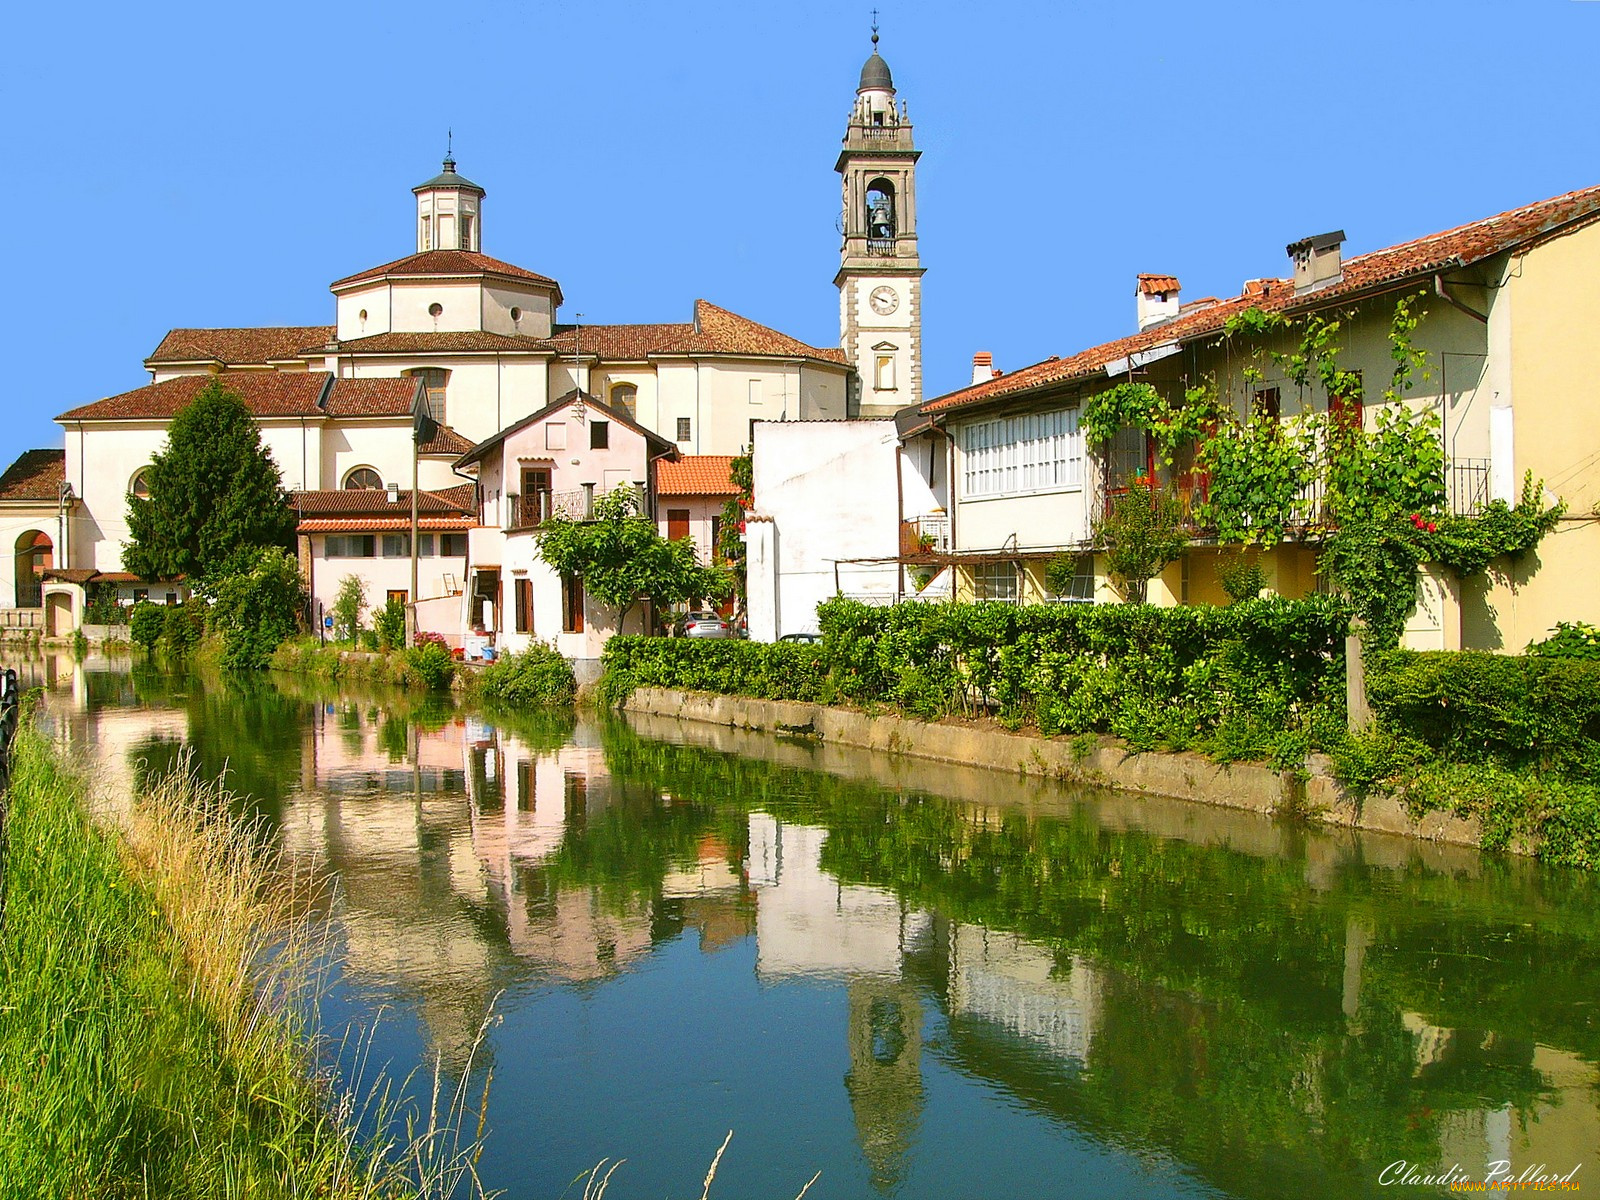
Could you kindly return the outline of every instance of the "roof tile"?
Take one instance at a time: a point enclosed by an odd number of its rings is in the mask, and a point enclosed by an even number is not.
[[[682,457],[675,461],[667,460],[660,461],[657,466],[656,488],[658,495],[704,496],[738,496],[739,490],[730,477],[733,456],[696,455]]]
[[[1270,312],[1309,310],[1438,271],[1468,265],[1535,242],[1576,222],[1590,222],[1600,217],[1600,185],[1568,193],[1435,234],[1344,260],[1339,282],[1297,296],[1290,279],[1251,280],[1242,295],[1204,307],[1188,308],[1173,320],[1134,335],[1101,344],[1066,357],[1053,358],[997,378],[937,397],[923,404],[923,412],[940,412],[971,406],[1041,387],[1089,377],[1133,352],[1175,342],[1183,342],[1219,333],[1229,318],[1254,306]]]
[[[60,449],[34,449],[25,451],[0,476],[0,501],[43,500],[56,503],[60,496],[60,487],[65,479],[65,451]]]
[[[290,492],[290,502],[300,514],[334,517],[389,517],[403,514],[409,520],[411,493],[409,489],[398,490],[396,501],[390,502],[387,489],[324,489]],[[435,491],[423,490],[418,492],[418,514],[458,516],[474,514],[476,507],[476,490],[474,484],[467,483]]]
[[[322,345],[335,335],[335,326],[296,326],[204,329],[171,329],[156,349],[145,361],[147,365],[168,362],[216,361],[229,366],[252,365],[263,366],[271,362],[296,358],[305,347]]]
[[[329,286],[336,289],[347,285],[390,277],[445,275],[494,275],[550,285],[560,292],[555,280],[477,252],[458,250],[434,250],[414,254],[337,280]]]

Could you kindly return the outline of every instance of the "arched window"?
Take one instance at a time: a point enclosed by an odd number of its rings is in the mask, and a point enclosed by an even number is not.
[[[445,399],[450,371],[442,368],[413,368],[402,373],[408,376],[422,379],[428,395],[429,415],[440,424],[446,423],[446,410]]]
[[[129,495],[139,499],[148,499],[150,494],[148,468],[140,468],[131,479],[128,489]]]
[[[636,418],[637,386],[631,383],[616,383],[611,386],[608,395],[610,406],[615,410],[623,413],[631,418]]]
[[[345,477],[343,485],[344,490],[382,490],[384,486],[381,476],[375,469],[363,466],[352,469]]]
[[[897,221],[894,186],[888,179],[879,177],[868,184],[865,200],[867,235],[870,242],[892,243],[896,235]]]

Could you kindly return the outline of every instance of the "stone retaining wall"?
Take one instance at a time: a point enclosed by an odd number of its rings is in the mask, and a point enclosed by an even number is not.
[[[1007,731],[988,722],[932,723],[896,715],[870,715],[861,711],[811,704],[665,689],[639,688],[623,707],[630,712],[679,718],[740,729],[817,738],[822,742],[1012,773],[1043,776],[1272,815],[1291,813],[1332,824],[1476,847],[1482,838],[1478,821],[1434,812],[1414,822],[1396,800],[1386,797],[1355,801],[1332,779],[1326,759],[1313,755],[1308,780],[1258,763],[1219,764],[1190,752],[1132,752],[1116,738],[1094,735],[1060,739]]]

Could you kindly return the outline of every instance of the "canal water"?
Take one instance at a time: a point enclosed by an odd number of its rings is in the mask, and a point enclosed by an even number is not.
[[[809,1200],[882,1197],[1346,1197],[1446,1194],[1439,1188],[1393,1183],[1398,1163],[1480,1179],[1498,1162],[1600,1184],[1600,891],[1591,877],[1399,838],[1302,828],[1235,813],[659,719],[599,720],[563,712],[499,718],[409,696],[344,693],[294,679],[205,684],[138,665],[54,660],[28,665],[59,724],[115,786],[161,769],[185,746],[267,817],[286,848],[317,854],[338,881],[329,912],[343,957],[321,1016],[334,1038],[351,1022],[373,1029],[370,1057],[397,1077],[435,1060],[461,1073],[480,1026],[495,1013],[471,1083],[492,1069],[483,1180],[513,1197],[581,1196],[579,1177],[602,1158],[627,1159],[611,1182],[611,1200],[697,1196],[713,1153],[732,1129],[711,1197],[791,1199],[820,1170]]]

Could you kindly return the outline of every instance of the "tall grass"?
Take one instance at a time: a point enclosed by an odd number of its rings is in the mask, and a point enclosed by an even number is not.
[[[0,960],[0,1200],[16,1197],[441,1197],[482,1193],[474,1168],[480,1143],[482,1098],[469,1094],[470,1068],[451,1086],[436,1067],[432,1093],[416,1105],[399,1102],[405,1084],[379,1080],[358,1094],[318,1071],[313,1045],[315,1001],[329,957],[325,924],[316,918],[319,881],[272,848],[259,824],[238,820],[228,794],[181,766],[139,797],[109,796],[96,803],[102,819],[88,816],[89,787],[29,720],[16,738],[4,826]]]

